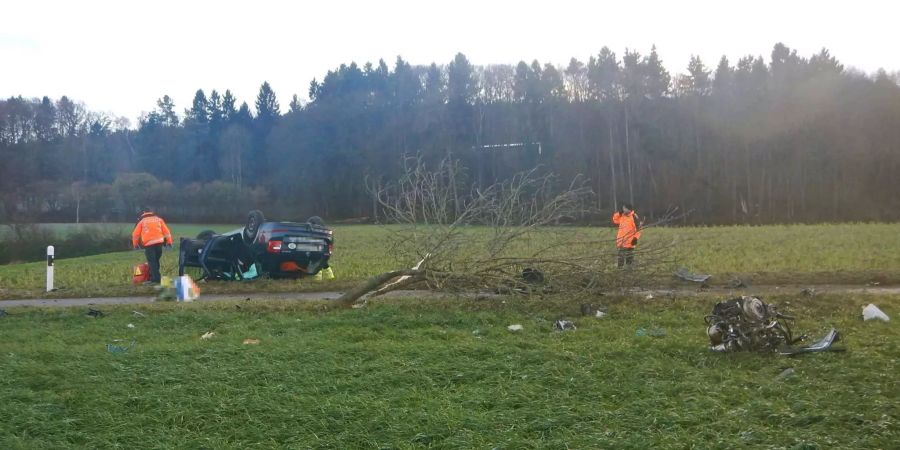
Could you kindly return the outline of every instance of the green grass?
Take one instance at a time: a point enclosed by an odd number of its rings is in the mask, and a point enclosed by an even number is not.
[[[657,228],[644,231],[641,247],[671,245],[672,266],[685,266],[696,272],[715,274],[714,281],[723,284],[737,276],[757,284],[862,284],[875,280],[884,284],[900,282],[900,224],[838,224],[747,227],[741,226],[700,228]],[[203,286],[204,293],[217,293],[342,289],[375,274],[413,264],[413,261],[395,262],[388,255],[389,229],[377,225],[335,226],[336,250],[332,263],[339,280],[328,285],[309,281],[257,281],[250,283],[210,283]],[[130,286],[131,266],[143,261],[143,252],[121,252],[81,258],[65,259],[65,249],[57,249],[58,260],[56,270],[57,285],[65,289],[48,295],[52,297],[133,295],[149,294],[152,290]],[[45,269],[43,262],[0,266],[0,299],[48,296],[43,292]],[[610,227],[565,228],[575,242],[589,242],[584,245],[577,245],[573,252],[591,245],[612,249],[615,230]],[[176,237],[193,237],[203,229],[212,229],[220,232],[235,229],[233,225],[174,225],[172,229]],[[162,260],[164,274],[175,275],[178,252],[166,251]],[[120,225],[130,230],[130,223]],[[64,229],[69,225],[54,225]]]
[[[94,228],[98,227],[112,231],[116,231],[126,234],[130,234],[134,227],[135,223],[83,223],[79,224],[71,223],[51,223],[47,224],[39,224],[40,227],[59,233],[64,234],[75,232],[79,230]],[[172,232],[177,235],[188,237],[193,237],[203,230],[212,229],[219,232],[227,231],[239,228],[239,225],[205,224],[169,224]],[[0,225],[0,238],[7,236],[11,231],[9,227]]]
[[[703,318],[715,300],[708,297],[658,301],[606,298],[610,316],[601,320],[577,317],[578,303],[559,300],[381,300],[362,310],[332,310],[324,303],[244,302],[237,304],[153,304],[139,307],[145,318],[131,314],[134,306],[109,308],[100,320],[85,317],[86,308],[12,310],[0,322],[0,448],[653,448],[894,448],[900,437],[897,375],[900,333],[894,323],[869,323],[858,319],[862,305],[873,301],[894,318],[900,310],[898,297],[817,297],[804,299],[772,298],[801,319],[796,328],[817,336],[833,325],[845,334],[847,351],[791,358],[756,354],[721,355],[707,352]],[[136,345],[127,353],[110,354],[104,345],[116,339],[136,339]],[[551,322],[560,317],[576,319],[577,332],[552,332]],[[665,338],[636,337],[635,329],[648,326],[665,328]],[[509,333],[505,327],[515,322],[525,326],[521,333]],[[797,374],[784,380],[775,378],[787,366]],[[261,339],[257,346],[241,345],[245,338]],[[217,333],[211,340],[198,339],[207,330]]]
[[[44,293],[46,264],[42,262],[0,266],[0,299],[45,297],[52,298],[109,296],[150,295],[154,292],[152,288],[131,285],[131,272],[134,265],[145,261],[143,251],[127,251],[77,258],[64,258],[64,249],[57,249],[58,258],[54,270],[56,284],[61,290],[51,293]],[[343,289],[375,273],[391,269],[391,263],[383,253],[383,233],[378,227],[348,226],[335,229],[339,249],[332,261],[339,279],[331,282],[316,282],[310,279],[292,280],[258,280],[250,282],[218,282],[206,283],[201,286],[203,293],[234,293],[306,291]],[[228,231],[234,227],[210,225],[172,225],[172,231],[176,244],[179,237],[193,237],[202,230]],[[165,249],[161,262],[161,273],[172,276],[177,275],[178,251]]]

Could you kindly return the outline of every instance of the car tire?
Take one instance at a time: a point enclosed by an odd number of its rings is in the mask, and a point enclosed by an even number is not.
[[[208,240],[208,239],[216,234],[213,230],[206,230],[199,232],[196,238],[196,239],[201,240]]]
[[[248,244],[252,243],[256,240],[260,227],[265,221],[263,213],[258,210],[253,210],[248,215],[246,226],[244,227],[243,234],[244,241]]]
[[[325,224],[322,218],[318,216],[312,216],[306,221],[310,224],[320,226],[324,226]]]

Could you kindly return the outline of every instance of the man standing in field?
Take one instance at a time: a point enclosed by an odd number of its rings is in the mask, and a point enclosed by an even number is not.
[[[633,266],[634,250],[641,235],[637,221],[640,220],[630,203],[622,204],[621,211],[616,211],[612,217],[613,224],[618,226],[618,230],[616,240],[617,252],[617,265],[620,269]]]
[[[164,220],[158,216],[149,208],[145,207],[141,211],[139,219],[132,233],[132,244],[135,249],[143,248],[150,270],[150,281],[143,284],[159,284],[161,280],[160,267],[160,262],[163,244],[171,248],[173,242],[171,234]]]

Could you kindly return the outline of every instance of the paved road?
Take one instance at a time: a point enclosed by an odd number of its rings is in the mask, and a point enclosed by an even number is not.
[[[88,298],[46,299],[25,299],[0,301],[0,307],[28,306],[41,307],[65,307],[70,306],[136,304],[152,303],[156,301],[155,297],[122,297]],[[207,302],[213,301],[258,300],[333,300],[339,297],[342,293],[338,292],[319,292],[315,293],[269,293],[234,295],[202,295],[198,301]]]
[[[805,287],[814,290],[816,294],[835,293],[880,295],[900,295],[900,286],[876,287],[823,285],[815,286],[755,286],[743,289],[728,289],[722,288],[700,289],[687,287],[672,289],[630,289],[629,294],[659,298],[670,296],[684,297],[702,293],[727,296],[747,295],[800,294]],[[146,296],[142,297],[71,298],[63,299],[34,299],[0,300],[0,308],[13,307],[53,307],[92,306],[154,303],[155,297]],[[201,296],[198,302],[256,300],[274,300],[317,301],[338,299],[343,292],[330,291],[328,292],[265,293],[219,295],[213,294]],[[434,292],[401,290],[388,293],[385,297],[437,297],[449,295]],[[490,296],[494,294],[472,294],[481,297]]]

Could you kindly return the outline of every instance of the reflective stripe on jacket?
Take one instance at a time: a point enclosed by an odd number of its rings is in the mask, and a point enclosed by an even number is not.
[[[619,212],[614,213],[612,220],[613,224],[618,225],[618,230],[616,238],[616,246],[619,248],[632,248],[636,247],[633,243],[634,239],[640,238],[641,234],[635,222],[635,215],[634,211],[630,211],[629,213],[623,214]]]
[[[164,220],[153,213],[147,212],[142,215],[140,220],[136,225],[132,233],[132,243],[133,247],[145,247],[164,243],[170,245],[174,243],[169,229]]]

